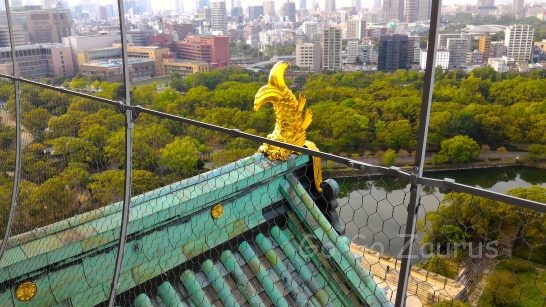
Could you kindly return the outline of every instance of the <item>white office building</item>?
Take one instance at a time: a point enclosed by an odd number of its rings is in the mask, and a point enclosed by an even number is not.
[[[319,42],[314,43],[300,43],[296,44],[296,66],[307,69],[312,70],[320,70],[321,64],[321,47]]]
[[[344,38],[347,39],[360,39],[364,37],[366,22],[360,19],[349,19],[351,20],[347,20]]]
[[[211,2],[211,30],[213,34],[217,34],[228,35],[228,27],[226,5],[225,1],[220,1],[216,0],[216,1]]]
[[[523,61],[528,61],[531,59],[533,42],[534,30],[533,26],[529,25],[520,24],[511,25],[506,27],[505,36],[505,44],[507,48],[507,52],[506,56],[509,58],[513,58],[516,62]]]
[[[450,52],[446,50],[437,50],[436,55],[436,66],[440,66],[444,69],[449,69]],[[421,50],[420,65],[421,69],[425,70],[426,68],[427,51],[425,50]]]
[[[341,70],[341,60],[342,46],[341,29],[336,27],[330,27],[325,29],[323,33],[322,61],[322,68],[326,70]]]

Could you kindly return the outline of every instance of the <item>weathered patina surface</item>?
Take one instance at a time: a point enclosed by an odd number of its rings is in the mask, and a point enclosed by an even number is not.
[[[183,302],[201,306],[223,302],[253,303],[268,305],[272,302],[298,304],[306,300],[315,305],[355,306],[360,304],[379,305],[388,304],[381,291],[349,251],[348,240],[333,229],[313,200],[314,196],[293,174],[312,166],[307,155],[291,156],[287,161],[271,161],[260,153],[215,170],[132,198],[127,248],[120,277],[120,301],[138,306],[153,306],[158,303]],[[0,264],[0,306],[23,305],[45,306],[69,303],[73,306],[89,306],[102,303],[107,299],[111,284],[120,224],[120,203],[112,205],[15,237]],[[24,302],[16,298],[17,286],[31,280],[36,286],[36,294],[30,301]],[[131,290],[160,276],[166,276],[156,285],[138,293]],[[307,253],[305,246],[316,243],[325,253]],[[222,214],[215,219],[210,213],[217,204],[222,204]],[[203,258],[204,254],[210,255],[211,250],[218,254],[214,258]],[[313,178],[306,178],[306,187]]]

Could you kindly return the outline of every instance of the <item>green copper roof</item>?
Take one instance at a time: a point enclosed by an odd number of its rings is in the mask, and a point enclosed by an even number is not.
[[[199,270],[185,270],[177,279],[162,282],[156,290],[138,294],[133,302],[135,306],[189,306],[193,304],[197,306],[207,306],[223,304],[227,306],[238,306],[248,304],[255,306],[289,306],[310,304],[316,306],[326,305],[351,306],[358,302],[356,296],[351,297],[350,291],[347,287],[331,281],[331,275],[335,270],[325,267],[318,258],[314,259],[301,248],[301,237],[296,230],[289,226],[282,228],[275,226],[267,232],[261,232],[249,241],[244,241],[235,246],[233,250],[224,250],[216,261],[209,259],[202,262]],[[338,272],[337,278],[341,278]]]
[[[309,156],[302,155],[283,162],[272,162],[258,154],[212,171],[132,198],[127,243],[118,291],[121,303],[130,301],[136,306],[206,306],[221,303],[228,306],[247,305],[258,306],[275,304],[281,306],[302,304],[349,306],[365,303],[376,306],[390,304],[368,273],[364,271],[350,252],[348,239],[338,235],[317,207],[309,193],[294,175],[295,171],[309,166]],[[19,305],[47,306],[52,305],[92,306],[107,301],[114,269],[121,216],[121,203],[116,203],[12,238],[9,243],[10,247],[0,263],[0,306]],[[29,302],[19,302],[14,293],[16,286],[27,280],[35,282],[38,288],[37,295]],[[217,221],[211,217],[211,208],[219,203],[223,205],[224,214]],[[305,251],[312,250],[311,242],[318,245],[323,252],[312,254]]]

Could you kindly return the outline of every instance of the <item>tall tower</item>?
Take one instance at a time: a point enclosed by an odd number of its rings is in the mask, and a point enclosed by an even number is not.
[[[290,21],[295,22],[296,16],[296,12],[295,3],[293,2],[288,2],[288,1],[284,3],[281,9],[281,15],[283,18],[287,18]]]
[[[378,61],[377,70],[382,71],[394,71],[398,69],[408,69],[408,36],[404,35],[395,34],[393,35],[381,35],[380,37],[378,55]]]
[[[178,14],[180,14],[184,12],[183,1],[184,0],[175,0],[175,12]]]
[[[325,7],[324,11],[327,12],[335,12],[336,9],[335,0],[325,0]]]
[[[209,0],[198,0],[198,9],[202,9],[206,7],[209,7]]]
[[[391,20],[395,19],[399,20],[403,20],[403,16],[404,8],[403,3],[405,2],[402,0],[383,0],[383,11],[385,14],[387,20]]]
[[[354,0],[354,6],[357,11],[360,12],[362,8],[361,1],[362,0]]]
[[[408,22],[414,22],[418,20],[419,10],[419,1],[421,0],[405,0],[405,8],[404,13],[405,21]]]
[[[429,20],[430,20],[431,10],[432,1],[428,0],[419,0],[419,6],[418,19],[416,19],[422,21]]]
[[[300,9],[303,10],[307,8],[306,5],[306,0],[300,0]]]
[[[268,16],[272,18],[274,18],[276,14],[275,11],[275,2],[271,0],[266,0],[268,1],[263,1],[263,6],[264,16]]]
[[[507,58],[514,58],[515,61],[528,61],[531,59],[533,42],[534,30],[533,26],[529,25],[521,24],[515,24],[507,27],[505,33],[505,44],[507,48]]]
[[[524,18],[524,0],[513,0],[512,3],[512,12],[515,16],[516,19],[520,19]]]
[[[322,68],[326,70],[341,70],[341,62],[342,46],[341,29],[334,27],[330,27],[324,30],[323,35]]]
[[[483,63],[487,63],[489,58],[491,57],[491,38],[489,35],[485,35],[480,37],[478,50],[483,56]]]
[[[228,34],[227,27],[227,19],[226,4],[224,0],[216,0],[211,3],[211,31],[215,31],[222,32],[223,36]]]

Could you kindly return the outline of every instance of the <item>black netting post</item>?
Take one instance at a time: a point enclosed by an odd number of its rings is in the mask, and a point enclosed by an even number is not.
[[[409,278],[411,270],[411,261],[413,257],[413,245],[415,238],[417,214],[421,192],[421,186],[417,180],[422,177],[425,159],[426,146],[432,97],[436,59],[436,42],[438,35],[439,16],[441,5],[441,0],[432,0],[432,6],[428,42],[426,66],[420,116],[419,131],[415,159],[415,166],[410,181],[411,185],[410,192],[411,192],[408,210],[405,233],[403,235],[404,241],[396,298],[396,306],[405,306],[406,301]]]

